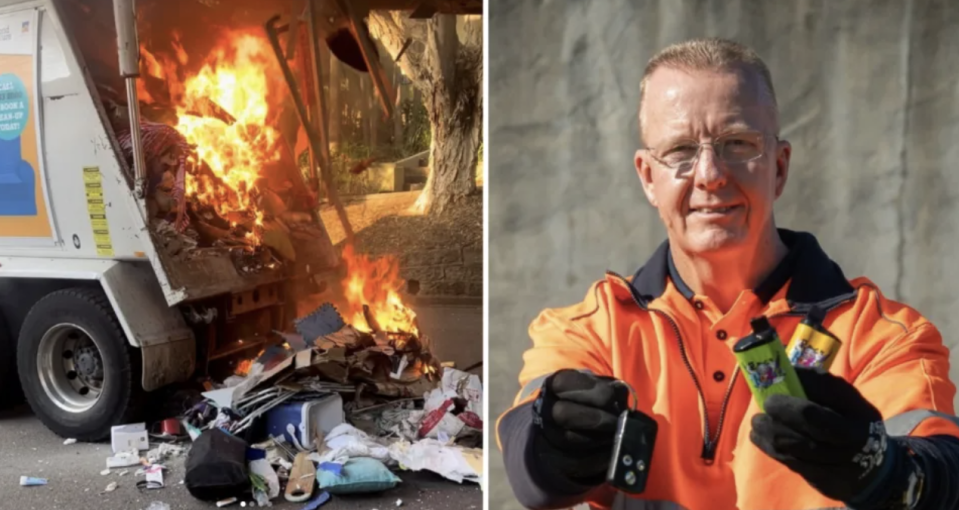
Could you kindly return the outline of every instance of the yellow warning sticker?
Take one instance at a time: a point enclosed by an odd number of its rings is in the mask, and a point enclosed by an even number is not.
[[[98,255],[104,257],[113,257],[114,253],[108,225],[102,188],[102,176],[98,167],[83,167],[83,175],[89,218]]]

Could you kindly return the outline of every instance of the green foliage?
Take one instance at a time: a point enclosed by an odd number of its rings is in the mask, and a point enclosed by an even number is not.
[[[427,150],[430,148],[432,134],[428,114],[425,107],[422,103],[410,99],[402,101],[400,110],[404,120],[403,149],[404,153],[408,156]]]
[[[392,143],[384,143],[371,147],[362,141],[362,126],[359,121],[351,119],[341,119],[341,142],[336,151],[331,153],[334,183],[340,193],[346,195],[368,193],[363,173],[356,175],[350,173],[350,169],[367,158],[374,157],[377,162],[393,162],[430,149],[432,136],[431,127],[426,109],[422,102],[407,98],[400,105],[395,114],[400,115],[403,122],[403,130],[402,139]],[[298,165],[306,179],[309,175],[309,153],[307,149],[298,156]]]

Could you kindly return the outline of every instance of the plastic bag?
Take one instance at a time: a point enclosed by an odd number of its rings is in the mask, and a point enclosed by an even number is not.
[[[193,444],[186,462],[185,486],[192,496],[203,501],[213,502],[231,497],[249,493],[251,486],[246,458],[247,442],[218,429],[212,429],[202,433]]]

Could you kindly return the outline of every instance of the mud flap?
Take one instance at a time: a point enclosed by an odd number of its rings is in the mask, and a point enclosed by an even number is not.
[[[140,347],[143,362],[142,373],[142,384],[145,391],[152,391],[173,383],[187,380],[194,372],[196,364],[196,350],[194,338],[192,338],[177,341]]]
[[[101,274],[99,279],[130,344],[140,349],[143,362],[142,385],[144,390],[152,391],[169,384],[186,380],[193,374],[196,364],[196,347],[194,333],[187,325],[182,315],[177,309],[169,307],[151,266],[147,263],[118,262]]]

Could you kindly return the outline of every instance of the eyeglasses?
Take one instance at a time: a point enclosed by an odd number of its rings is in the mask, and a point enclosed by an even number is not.
[[[681,140],[670,144],[668,148],[657,155],[655,149],[648,149],[653,158],[670,169],[685,172],[691,169],[699,157],[702,147],[711,145],[720,161],[729,164],[741,164],[756,160],[764,155],[766,137],[761,133],[748,132],[725,135],[711,142],[701,143],[694,140]]]

